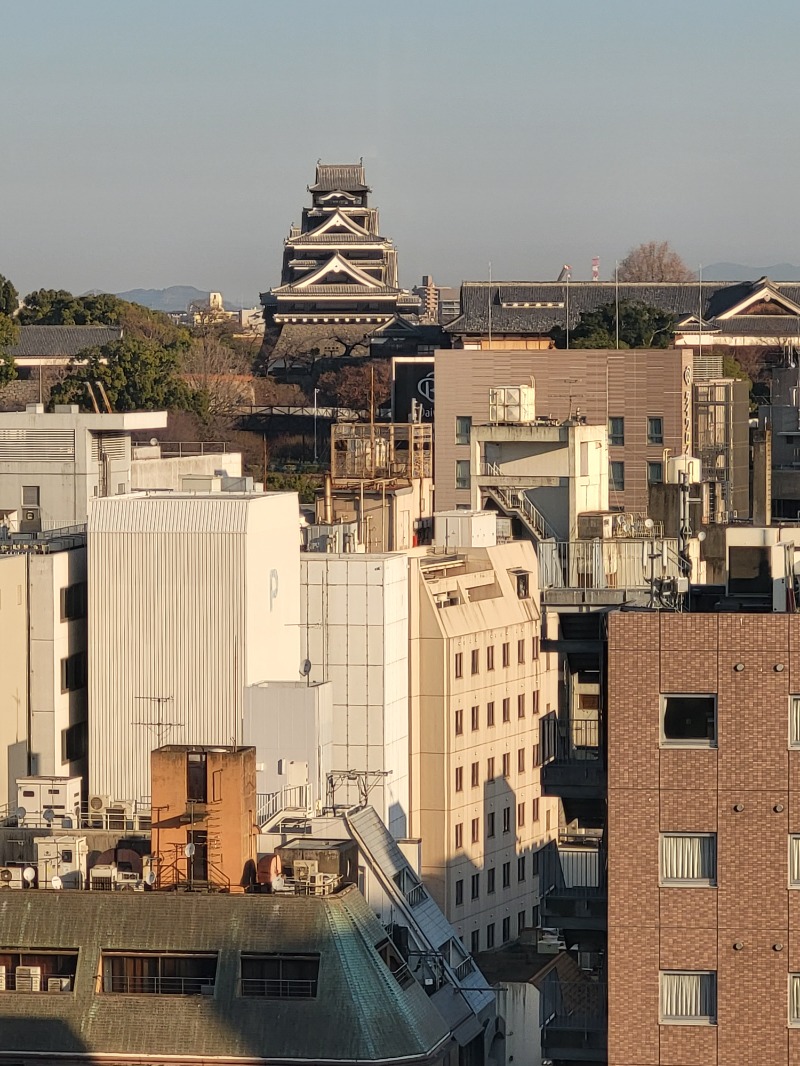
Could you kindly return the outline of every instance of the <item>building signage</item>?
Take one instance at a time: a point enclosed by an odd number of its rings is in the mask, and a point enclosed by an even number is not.
[[[417,418],[423,422],[433,422],[434,408],[434,366],[432,358],[399,358],[393,359],[392,414],[394,422],[404,423],[412,421],[412,410],[418,411]]]
[[[692,445],[692,368],[687,365],[684,371],[683,408],[683,454],[690,454]]]

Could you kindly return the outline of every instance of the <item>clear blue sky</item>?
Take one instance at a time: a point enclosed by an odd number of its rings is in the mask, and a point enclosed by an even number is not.
[[[568,261],[576,278],[589,277],[591,255],[599,254],[604,278],[631,246],[646,239],[668,239],[691,265],[729,260],[756,265],[800,261],[797,222],[800,2],[776,0],[762,9],[748,0],[380,0],[360,4],[322,0],[3,0],[0,22],[0,180],[3,198],[0,268],[24,292],[40,287],[123,289],[188,284],[250,301],[277,279],[284,236],[306,201],[316,159],[347,163],[363,155],[385,233],[397,242],[402,282],[412,286],[424,271],[449,284],[485,276],[490,260],[494,278],[550,279]]]

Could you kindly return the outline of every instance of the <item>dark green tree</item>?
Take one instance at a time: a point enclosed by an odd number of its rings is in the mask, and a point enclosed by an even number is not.
[[[18,308],[18,292],[12,283],[0,273],[0,314],[11,316],[15,314]]]
[[[18,342],[19,328],[14,319],[4,313],[0,313],[0,389],[16,379],[17,373],[15,361],[8,349]]]
[[[102,383],[114,411],[175,409],[196,410],[201,400],[180,376],[181,359],[184,348],[183,344],[161,345],[157,341],[140,338],[125,337],[106,345],[86,349],[75,358],[71,373],[54,387],[51,393],[51,403],[78,403],[85,409],[92,409],[86,384]]]
[[[633,301],[619,301],[619,347],[624,348],[667,348],[672,343],[674,330],[674,316],[668,312]],[[569,346],[576,348],[614,349],[617,345],[616,336],[617,311],[615,303],[611,303],[583,313],[569,333]],[[567,344],[567,333],[563,327],[557,326],[550,333],[557,348],[565,348]]]

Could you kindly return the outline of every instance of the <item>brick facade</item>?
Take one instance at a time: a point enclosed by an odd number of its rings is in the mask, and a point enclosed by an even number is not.
[[[712,615],[616,613],[609,618],[608,688],[609,1066],[732,1066],[750,1053],[762,1064],[800,1063],[800,1027],[789,1026],[789,973],[800,973],[800,889],[789,889],[788,834],[800,832],[800,750],[789,749],[789,695],[800,693],[800,617],[787,615]],[[660,887],[659,833],[672,831],[717,833],[716,886]],[[717,1024],[660,1024],[659,970],[714,970],[717,975]],[[661,743],[661,693],[714,693],[717,697],[717,745],[709,748],[664,747]]]

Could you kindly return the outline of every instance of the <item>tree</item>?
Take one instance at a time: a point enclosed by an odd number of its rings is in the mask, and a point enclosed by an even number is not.
[[[14,319],[4,313],[0,313],[0,390],[17,378],[17,371],[15,361],[8,349],[18,342],[19,328]]]
[[[360,411],[369,411],[373,397],[375,409],[388,403],[391,389],[391,372],[389,362],[384,360],[344,367],[324,373],[318,378],[318,386],[323,395],[332,405],[345,407]]]
[[[100,381],[103,385],[113,409],[117,411],[154,410],[176,408],[195,410],[198,404],[198,398],[187,383],[180,378],[181,345],[163,346],[154,341],[140,338],[125,337],[106,345],[89,348],[75,356],[71,373],[55,386],[51,393],[51,403],[79,403],[86,409],[92,407],[86,386]]]
[[[224,422],[230,424],[236,419],[240,405],[254,403],[252,375],[248,363],[238,352],[224,343],[212,333],[206,333],[194,338],[182,362],[182,376],[194,394],[202,412],[220,428]]]
[[[619,265],[616,276],[620,282],[690,282],[695,280],[695,275],[667,242],[650,241],[639,245],[631,249]]]
[[[0,314],[10,317],[16,314],[19,302],[18,297],[18,292],[12,283],[2,275],[0,275]]]
[[[668,348],[672,342],[675,318],[669,312],[633,301],[624,301],[619,302],[619,348]],[[569,331],[569,346],[576,348],[614,349],[617,345],[617,308],[613,302],[582,314],[576,326]],[[567,334],[565,328],[558,326],[550,332],[557,348],[567,348]]]
[[[188,343],[189,333],[185,328],[177,326],[166,314],[123,300],[111,294],[99,294],[76,297],[64,290],[49,290],[41,289],[26,296],[19,312],[19,322],[24,325],[120,325],[127,336],[154,340],[163,345],[181,342]]]

